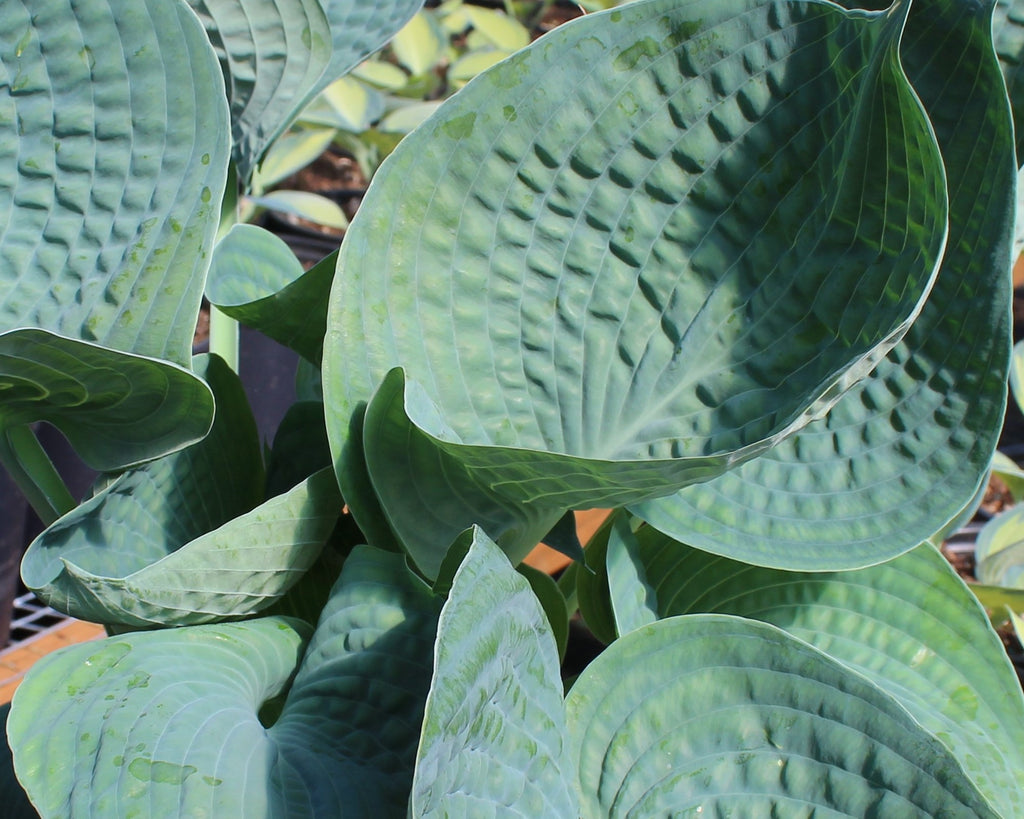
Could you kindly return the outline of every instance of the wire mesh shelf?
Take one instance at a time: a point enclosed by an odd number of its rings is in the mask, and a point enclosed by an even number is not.
[[[55,610],[41,602],[33,593],[29,592],[15,598],[14,602],[8,646],[15,645],[43,632],[70,619],[64,614]]]

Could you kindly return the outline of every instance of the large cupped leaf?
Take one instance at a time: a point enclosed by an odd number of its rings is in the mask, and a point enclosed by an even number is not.
[[[775,816],[994,817],[994,812],[944,746],[920,726],[896,701],[868,680],[804,642],[772,626],[726,615],[695,615],[662,620],[632,632],[615,642],[583,672],[568,695],[567,705],[573,757],[578,767],[584,817],[712,815]]]
[[[294,118],[331,59],[331,34],[329,22],[319,0],[187,0],[202,21],[220,60],[231,108],[231,129],[234,145],[234,157],[243,181],[247,181],[266,149]]]
[[[192,337],[224,187],[229,149],[227,108],[219,66],[200,25],[185,5],[164,0],[99,0],[85,4],[59,0],[11,0],[0,15],[0,301],[0,332],[30,326],[117,349],[189,364]]]
[[[608,541],[607,580],[620,633],[658,618],[702,612],[738,615],[775,624],[877,683],[908,710],[918,723],[945,743],[977,787],[1005,817],[1024,815],[1024,798],[1017,782],[1024,767],[1024,699],[1019,682],[983,609],[937,550],[927,543],[889,563],[857,571],[822,573],[787,572],[740,563],[684,546],[646,525],[633,534],[620,521]]]
[[[18,689],[8,727],[17,773],[44,819],[55,817],[244,817],[248,819],[404,818],[426,694],[440,601],[404,567],[401,556],[358,548],[348,560],[304,655],[305,624],[281,618],[265,618],[242,623],[205,625],[135,634],[74,646],[38,663]]]
[[[281,495],[263,503],[263,468],[256,428],[241,382],[218,357],[200,358],[196,370],[206,376],[217,398],[217,417],[209,436],[192,447],[116,476],[96,494],[45,531],[31,545],[22,563],[23,582],[51,605],[74,616],[108,624],[139,626],[192,624],[258,612],[283,594],[314,563],[342,509],[332,470],[325,469]]]
[[[326,326],[327,301],[335,270],[335,254],[330,255],[306,272],[287,244],[279,237],[257,226],[239,223],[233,226],[216,248],[207,286],[208,299],[226,314],[297,351],[312,363],[319,363]]]
[[[410,808],[410,816],[499,816],[556,819],[575,819],[579,814],[571,783],[571,770],[558,653],[548,618],[526,579],[518,574],[498,547],[478,529],[472,530],[469,549],[454,578],[447,603],[440,614],[433,678],[427,701]]]
[[[549,527],[567,508],[640,502],[713,477],[768,448],[824,411],[854,381],[867,373],[907,329],[931,283],[946,235],[946,182],[932,131],[898,62],[904,6],[884,15],[846,12],[827,4],[648,0],[573,21],[478,77],[405,141],[379,170],[342,246],[330,309],[324,365],[329,431],[345,498],[371,540],[388,537],[371,523],[376,494],[400,540],[419,554],[446,547],[482,507],[499,512],[490,533],[515,557],[538,535],[515,510],[528,503],[539,528]],[[390,384],[364,428],[362,411],[395,366],[406,372],[401,395]],[[427,511],[446,495],[463,502],[438,526]],[[418,439],[404,456],[392,444],[398,438]],[[438,561],[416,557],[421,569]]]
[[[927,0],[914,3],[900,52],[907,71],[926,108],[943,153],[950,193],[950,237],[937,281],[914,327],[875,372],[852,390],[823,418],[762,456],[707,484],[685,488],[677,495],[636,506],[632,511],[689,544],[748,562],[798,569],[856,568],[889,559],[927,540],[967,504],[986,478],[1004,414],[1010,343],[1010,255],[1014,207],[1013,129],[991,38],[991,4]]]

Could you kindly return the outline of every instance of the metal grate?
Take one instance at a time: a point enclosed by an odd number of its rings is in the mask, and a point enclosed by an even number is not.
[[[51,608],[40,601],[30,592],[15,598],[11,623],[9,645],[15,645],[69,619],[66,615]]]

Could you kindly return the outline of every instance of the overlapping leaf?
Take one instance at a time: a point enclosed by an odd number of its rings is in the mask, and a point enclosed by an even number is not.
[[[939,278],[921,314],[905,338],[871,376],[846,395],[826,416],[770,452],[707,484],[684,489],[677,496],[633,507],[635,512],[659,528],[695,546],[746,561],[786,568],[842,569],[863,566],[896,556],[930,537],[970,500],[986,477],[1004,413],[1010,327],[1010,259],[1014,193],[1013,134],[990,34],[991,5],[930,0],[914,4],[900,53],[910,77],[929,114],[943,153],[950,192],[950,236]]]
[[[1020,770],[1024,770],[1024,696],[1001,643],[980,606],[937,550],[926,544],[888,563],[859,571],[824,573],[787,572],[739,563],[687,547],[646,526],[634,534],[620,524],[608,542],[607,581],[620,631],[664,617],[702,612],[738,615],[769,622],[808,642],[875,682],[904,706],[917,722],[945,744],[983,794],[1007,817],[1024,812],[1024,796],[1017,785]]]
[[[326,326],[327,300],[334,274],[336,257],[332,254],[305,272],[294,253],[281,238],[255,225],[239,224],[232,227],[216,248],[207,287],[207,297],[225,313],[296,351],[314,363],[319,363]]]
[[[329,67],[321,81],[320,87],[326,86],[330,81],[347,73],[365,58],[379,49],[398,32],[423,4],[423,0],[379,0],[373,3],[366,3],[359,0],[324,0],[325,11],[330,22],[333,42],[333,50]]]
[[[66,548],[61,571],[31,576],[26,562],[22,572],[27,584],[31,579],[37,596],[77,617],[110,624],[138,627],[203,623],[258,613],[284,594],[315,562],[337,520],[341,504],[334,477],[328,469],[310,477],[285,494],[269,500],[249,512],[135,570],[118,565],[91,571],[85,558],[107,551]],[[62,545],[58,539],[64,534],[63,527],[43,540],[44,547],[56,552]],[[85,566],[70,562],[78,558]],[[52,556],[44,568],[52,567]],[[124,559],[124,551],[115,556]]]
[[[423,723],[410,809],[410,816],[453,816],[492,815],[570,819],[579,815],[572,786],[558,653],[546,615],[526,580],[513,569],[505,555],[479,530],[474,530],[468,551],[453,580],[449,598],[440,616],[433,678]]]
[[[263,470],[255,424],[239,379],[216,357],[198,365],[213,387],[218,403],[217,419],[209,436],[190,448],[118,476],[94,496],[41,534],[28,550],[21,569],[25,583],[51,605],[74,616],[98,622],[132,626],[198,623],[260,611],[282,594],[313,564],[340,513],[341,501],[331,469],[324,470],[282,495],[260,504],[263,497]]]
[[[319,0],[187,0],[202,21],[220,60],[230,103],[235,158],[242,179],[246,181],[266,149],[294,118],[331,60],[331,32],[328,20]]]
[[[399,147],[377,175],[341,249],[325,350],[325,386],[333,451],[346,499],[371,538],[374,499],[358,495],[363,446],[372,483],[399,538],[420,552],[450,541],[484,507],[505,517],[488,532],[515,556],[535,533],[517,510],[525,504],[557,517],[568,508],[636,502],[721,473],[806,423],[877,362],[906,328],[928,286],[946,234],[945,189],[937,145],[896,58],[902,10],[890,15],[851,14],[820,4],[649,0],[572,22],[476,79]],[[358,416],[390,369],[405,369],[404,423],[387,397],[389,425],[362,423]],[[465,506],[438,528],[427,510],[446,496],[460,498]],[[378,428],[393,438],[419,438],[414,450],[378,455]]]
[[[593,817],[677,815],[707,811],[712,815],[790,816],[816,813],[852,816],[997,816],[943,745],[919,726],[895,701],[864,678],[805,643],[769,625],[722,615],[695,615],[658,621],[616,641],[578,678],[567,699],[573,758],[578,763],[583,815]]]
[[[17,773],[43,817],[178,816],[232,816],[262,819],[273,817],[405,816],[439,606],[427,588],[404,568],[402,557],[364,549],[351,555],[303,657],[307,626],[281,617],[142,633],[72,647],[40,661],[18,690],[9,724]]]

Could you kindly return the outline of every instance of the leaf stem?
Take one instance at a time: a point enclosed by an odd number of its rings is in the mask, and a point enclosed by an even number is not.
[[[62,516],[76,507],[76,502],[45,451],[28,425],[21,425],[0,431],[0,462],[18,485],[44,524],[48,526]]]
[[[210,305],[210,352],[216,354],[222,358],[235,373],[239,373],[239,326],[237,321],[224,313],[216,306]]]

